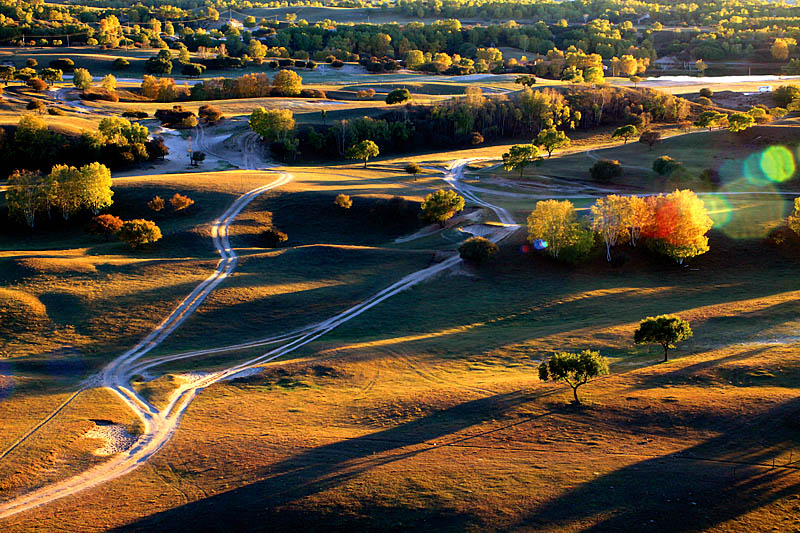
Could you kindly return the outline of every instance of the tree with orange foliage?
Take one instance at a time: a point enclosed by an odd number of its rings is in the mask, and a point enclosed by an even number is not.
[[[709,250],[707,234],[713,223],[702,200],[692,190],[677,190],[670,194],[648,197],[647,202],[652,212],[652,216],[647,225],[643,230],[643,234],[649,238],[652,248],[674,259],[682,264],[685,259],[701,255]]]

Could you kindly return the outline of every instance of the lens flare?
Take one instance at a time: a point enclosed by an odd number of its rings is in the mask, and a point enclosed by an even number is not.
[[[533,243],[534,248],[538,250],[543,250],[548,247],[548,242],[542,239],[536,239]]]
[[[727,184],[720,193],[729,204],[730,214],[728,222],[720,229],[731,238],[742,239],[763,238],[774,228],[776,220],[782,220],[788,212],[789,203],[788,199],[778,194],[774,186],[769,184],[756,186],[747,178],[740,179]]]
[[[748,183],[759,187],[768,186],[771,182],[762,169],[761,162],[762,157],[760,153],[753,153],[746,158],[742,163],[741,172],[740,176],[744,176]]]
[[[762,153],[761,157],[760,166],[766,178],[774,182],[783,182],[792,178],[795,172],[795,162],[794,157],[790,150],[783,146],[770,146]]]
[[[732,217],[733,213],[732,207],[729,201],[723,195],[713,194],[701,196],[709,215],[713,221],[714,225],[713,227],[717,229],[721,229],[729,223]]]

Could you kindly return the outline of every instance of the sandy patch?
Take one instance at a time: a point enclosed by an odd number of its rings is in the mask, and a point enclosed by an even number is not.
[[[130,448],[137,439],[126,430],[124,426],[106,421],[95,421],[95,426],[84,434],[86,438],[101,440],[105,443],[93,452],[94,455],[101,456],[108,456],[123,452]]]

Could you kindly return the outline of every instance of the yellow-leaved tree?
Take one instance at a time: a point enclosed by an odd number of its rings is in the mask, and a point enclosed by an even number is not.
[[[685,259],[701,255],[709,250],[708,241],[706,234],[712,227],[713,223],[702,200],[692,190],[677,190],[670,194],[654,196],[647,199],[652,212],[652,216],[643,230],[643,234],[650,238],[650,243],[654,249],[682,263]]]
[[[574,205],[568,200],[559,201],[555,200],[538,201],[535,208],[527,218],[529,242],[533,243],[540,240],[545,242],[548,253],[555,258],[559,258],[565,250],[569,251],[568,257],[563,258],[568,261],[576,261],[586,255],[591,249],[593,242],[593,234],[578,219]]]

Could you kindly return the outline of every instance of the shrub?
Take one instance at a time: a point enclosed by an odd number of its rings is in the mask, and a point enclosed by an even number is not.
[[[704,107],[708,107],[713,105],[713,103],[709,98],[705,97],[700,97],[697,99],[697,103]]]
[[[206,104],[199,108],[198,113],[199,117],[207,122],[211,123],[215,123],[219,121],[223,116],[221,110],[215,106]]]
[[[470,144],[474,146],[481,144],[484,142],[484,138],[480,132],[475,131],[471,133],[470,138]]]
[[[669,156],[662,156],[655,160],[652,167],[656,173],[662,176],[670,175],[677,170],[683,167],[682,163],[673,159]]]
[[[39,78],[32,78],[28,80],[27,85],[35,91],[42,92],[46,90],[48,86],[46,82]]]
[[[198,123],[197,117],[193,116],[189,116],[181,119],[175,126],[176,129],[190,129],[196,127]]]
[[[321,98],[323,99],[327,97],[325,91],[318,89],[311,89],[305,88],[300,90],[300,97],[305,98]]]
[[[639,142],[648,145],[649,149],[652,149],[653,146],[661,140],[661,135],[658,131],[649,130],[644,132],[640,135]]]
[[[132,109],[128,109],[122,113],[122,116],[128,118],[143,119],[148,117],[148,113],[144,111],[136,110]]]
[[[148,205],[153,211],[158,212],[164,209],[165,205],[165,201],[161,197],[157,195],[152,199],[148,203]]]
[[[721,183],[721,177],[718,171],[712,168],[709,168],[702,171],[699,177],[700,180],[714,188],[718,187]]]
[[[46,105],[43,101],[39,100],[31,100],[26,104],[26,109],[30,111],[35,111],[39,113],[44,113],[46,109]]]
[[[464,208],[465,204],[464,198],[451,189],[445,190],[441,189],[433,193],[427,195],[422,202],[420,217],[427,222],[432,223],[437,222],[442,225],[449,219]]]
[[[461,258],[467,262],[482,263],[492,260],[499,250],[498,246],[494,243],[483,237],[473,237],[468,239],[459,246],[458,250]]]
[[[700,97],[710,98],[714,95],[713,91],[709,88],[701,88],[699,92]]]
[[[135,249],[146,244],[156,242],[162,238],[160,228],[152,221],[141,219],[136,219],[129,221],[125,221],[117,233],[118,238]]]
[[[112,63],[112,69],[117,70],[127,70],[130,66],[130,61],[125,58],[116,58]]]
[[[621,164],[616,160],[611,160],[603,159],[595,162],[590,169],[590,174],[593,180],[606,182],[623,175],[623,171]]]
[[[405,88],[398,88],[391,91],[386,97],[385,102],[390,105],[401,103],[411,100],[411,94],[409,90]]]
[[[175,211],[181,211],[189,207],[194,204],[194,200],[193,200],[187,196],[176,193],[170,198],[169,202],[172,207]]]
[[[277,247],[288,240],[288,235],[285,233],[275,228],[270,228],[261,233],[261,238],[262,242],[268,247],[273,248]]]
[[[74,61],[69,58],[61,58],[54,60],[50,61],[49,66],[50,68],[60,70],[63,72],[70,72],[74,71]]]
[[[62,116],[66,114],[66,113],[63,109],[55,107],[51,107],[47,109],[47,111],[49,115],[58,116]]]
[[[794,85],[783,85],[775,89],[772,95],[776,105],[780,107],[787,107],[792,101],[800,98],[800,86]]]
[[[110,214],[102,214],[92,218],[89,228],[90,233],[105,236],[107,240],[109,236],[117,233],[123,225],[123,221],[120,218]]]
[[[349,195],[341,194],[336,196],[334,203],[338,206],[344,209],[348,209],[352,207],[353,203]]]

